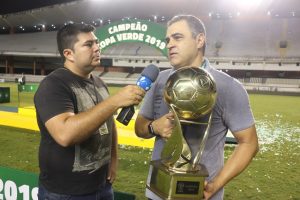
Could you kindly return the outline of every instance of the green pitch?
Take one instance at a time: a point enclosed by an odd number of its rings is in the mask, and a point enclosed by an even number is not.
[[[260,151],[249,166],[243,173],[228,184],[225,188],[225,200],[232,200],[256,199],[266,200],[289,199],[300,200],[300,192],[299,188],[300,182],[300,112],[300,97],[269,95],[260,95],[250,94],[250,101],[255,118],[260,145]],[[38,173],[38,165],[37,154],[40,137],[38,133],[30,131],[1,126],[0,129],[0,166],[3,166],[20,169],[26,171]],[[151,154],[151,150],[126,146],[119,146],[119,160],[118,177],[114,185],[115,190],[132,193],[136,195],[138,199],[145,199],[144,196],[145,183]],[[11,103],[5,104],[0,104],[0,106],[32,106],[33,93],[24,93],[19,94],[20,102],[18,102],[18,94],[15,85],[15,89],[11,88]],[[225,158],[227,159],[234,149],[234,146],[226,146],[225,151]],[[108,88],[113,95],[119,88],[112,87]],[[0,86],[7,87],[7,83],[1,83]]]

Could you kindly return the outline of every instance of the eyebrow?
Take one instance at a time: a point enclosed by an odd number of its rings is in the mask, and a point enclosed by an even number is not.
[[[173,38],[179,36],[183,36],[183,34],[181,33],[173,33],[173,35],[172,33],[170,37],[166,37],[165,40],[166,41],[168,42],[170,39],[171,36]]]
[[[84,42],[84,44],[92,42],[92,43],[97,42],[95,43],[99,43],[99,39],[96,39],[92,40],[88,40]]]

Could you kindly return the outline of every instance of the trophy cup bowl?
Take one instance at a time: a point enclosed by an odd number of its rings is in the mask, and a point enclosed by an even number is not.
[[[157,160],[151,161],[152,171],[150,182],[146,187],[156,194],[162,199],[182,200],[195,199],[203,199],[204,183],[205,179],[208,175],[208,171],[204,165],[199,163],[205,144],[210,126],[212,110],[216,100],[216,85],[214,80],[210,74],[204,69],[193,67],[185,67],[174,71],[169,77],[166,83],[164,91],[164,98],[170,109],[174,114],[174,126],[171,137],[167,140],[161,154],[161,159]],[[203,134],[199,143],[199,150],[195,156],[192,156],[191,150],[184,137],[182,130],[183,125],[195,124],[201,126],[206,126],[205,132],[196,134]]]
[[[171,75],[167,81],[164,92],[164,96],[165,100],[168,104],[173,106],[179,118],[180,119],[191,120],[195,120],[211,112],[215,102],[216,90],[216,86],[213,79],[209,73],[208,74],[205,70],[198,68],[187,67],[179,69],[173,73]]]

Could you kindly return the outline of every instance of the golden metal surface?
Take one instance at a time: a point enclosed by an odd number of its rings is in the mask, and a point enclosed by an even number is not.
[[[151,164],[153,167],[153,171],[151,175],[151,179],[150,184],[146,187],[157,195],[164,200],[197,200],[202,199],[203,195],[205,177],[209,176],[208,175],[207,169],[202,165],[199,166],[200,170],[196,172],[182,173],[177,173],[170,171],[164,166],[160,160],[152,161]]]
[[[213,78],[206,70],[198,68],[186,67],[185,68],[181,68],[173,72],[168,79],[165,87],[164,94],[165,101],[170,105],[174,105],[173,106],[175,110],[178,115],[179,119],[195,120],[206,115],[210,113],[215,103],[216,97],[216,86],[215,82]]]
[[[203,152],[210,128],[212,112],[216,99],[216,87],[215,82],[210,74],[206,70],[198,68],[187,67],[178,69],[172,73],[167,81],[164,92],[164,97],[174,115],[174,127],[171,136],[167,139],[161,154],[161,159],[151,162],[153,169],[151,176],[150,185],[147,185],[148,188],[163,199],[182,200],[203,199],[204,181],[208,174],[206,167],[199,163]],[[185,139],[182,129],[183,124],[188,125],[190,124],[202,126],[206,126],[205,131],[197,134],[203,134],[199,142],[199,149],[193,159],[189,145]]]
[[[164,94],[165,101],[169,104],[170,109],[174,114],[174,126],[171,137],[167,141],[161,154],[162,162],[168,169],[179,173],[199,170],[196,166],[200,159],[205,146],[205,144],[210,126],[211,112],[216,100],[216,85],[214,80],[210,74],[206,70],[198,68],[186,67],[188,68],[181,68],[173,72],[168,79],[165,87]],[[181,123],[190,124],[208,125],[200,142],[199,140],[200,146],[199,150],[193,161],[192,158],[191,151],[184,137],[181,126]],[[205,115],[210,115],[207,121],[202,122]]]

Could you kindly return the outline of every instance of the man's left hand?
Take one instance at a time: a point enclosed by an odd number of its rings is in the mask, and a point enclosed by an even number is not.
[[[204,200],[209,200],[213,195],[216,191],[217,189],[214,184],[213,182],[209,182],[205,181],[204,186]]]
[[[109,169],[107,180],[112,184],[116,178],[117,162],[116,160],[112,159],[110,164]]]

